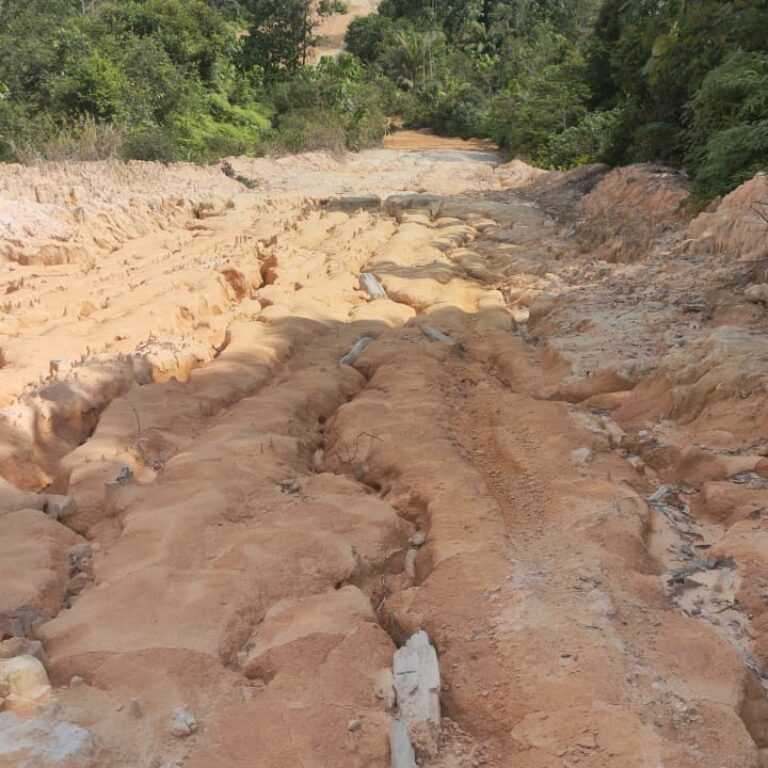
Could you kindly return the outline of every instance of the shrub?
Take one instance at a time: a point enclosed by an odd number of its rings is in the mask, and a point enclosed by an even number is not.
[[[490,104],[488,98],[473,83],[461,83],[456,89],[439,95],[429,117],[429,123],[437,133],[452,136],[458,136],[466,139],[486,135],[488,130]]]
[[[19,144],[13,144],[13,155],[21,162],[30,164],[43,161],[97,161],[118,159],[122,154],[125,135],[122,128],[112,123],[100,123],[88,116],[76,122],[58,129],[48,136],[29,139]]]
[[[346,131],[340,116],[334,112],[300,109],[281,115],[278,127],[270,143],[270,150],[275,153],[297,153],[324,150],[337,154],[343,153],[346,147]]]
[[[382,55],[387,37],[391,34],[394,26],[392,20],[385,16],[375,14],[354,19],[348,27],[345,38],[345,44],[348,51],[361,60],[367,63],[371,63],[375,61]]]
[[[754,124],[741,125],[714,133],[707,143],[695,177],[695,189],[698,196],[705,199],[725,194],[753,176],[759,171],[768,169],[768,119]]]
[[[612,110],[589,113],[577,124],[552,137],[546,150],[546,164],[558,168],[567,168],[581,164],[605,161],[615,141],[616,132],[621,122],[623,115],[622,108],[616,108]]]
[[[123,158],[127,160],[138,160],[162,162],[171,162],[177,159],[178,151],[175,141],[167,129],[158,127],[149,127],[135,129],[127,137],[123,145],[122,152]]]

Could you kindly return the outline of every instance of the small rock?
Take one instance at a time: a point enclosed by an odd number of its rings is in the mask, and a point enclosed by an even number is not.
[[[170,730],[173,735],[179,738],[183,738],[191,735],[197,731],[198,727],[197,721],[193,714],[188,710],[181,708],[175,710],[171,719]]]
[[[73,514],[76,510],[76,505],[74,500],[71,496],[61,495],[47,495],[44,507],[44,512],[50,517],[55,520],[65,519]]]
[[[362,721],[358,719],[351,719],[348,724],[348,730],[351,732],[355,732],[361,729],[362,725]]]
[[[70,563],[71,574],[83,572],[88,572],[90,569],[92,554],[91,545],[85,542],[76,545],[70,549],[68,554]]]
[[[416,565],[417,549],[409,549],[406,555],[404,566],[405,574],[412,580],[416,578]]]
[[[324,453],[323,449],[317,449],[313,456],[313,467],[315,471],[319,473],[323,471],[324,465]]]
[[[143,717],[143,709],[141,703],[139,699],[133,698],[129,704],[129,711],[130,715],[137,719]]]
[[[396,698],[393,674],[391,668],[383,668],[377,673],[375,683],[374,690],[376,698],[382,701],[387,711],[392,711],[396,703]]]
[[[71,678],[69,684],[71,688],[80,687],[85,684],[85,680],[80,676],[76,675]]]
[[[425,545],[427,539],[426,534],[422,531],[418,531],[410,537],[409,542],[412,547],[419,548]]]
[[[581,464],[581,465],[589,463],[593,457],[593,451],[587,447],[585,447],[576,449],[571,452],[571,459],[574,464]]]
[[[129,483],[133,480],[134,474],[131,468],[127,465],[123,465],[120,470],[114,481],[116,483],[119,485],[125,485]]]
[[[26,656],[17,656],[0,662],[0,692],[6,699],[9,704],[28,705],[34,703],[43,703],[49,699],[51,688],[45,668],[37,657]]]
[[[301,487],[298,480],[294,479],[288,479],[279,482],[278,484],[282,492],[286,494],[297,494],[301,491]]]

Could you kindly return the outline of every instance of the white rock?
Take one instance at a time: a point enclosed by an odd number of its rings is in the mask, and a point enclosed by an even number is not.
[[[186,737],[194,733],[198,727],[197,721],[193,714],[188,710],[181,708],[177,708],[174,712],[171,719],[170,729],[172,734],[177,737],[182,738]]]
[[[575,464],[587,464],[593,459],[593,453],[591,449],[586,447],[576,449],[571,452],[571,461]]]
[[[405,573],[410,579],[414,580],[416,577],[416,561],[418,550],[410,548],[406,554],[404,566]]]
[[[28,655],[23,655],[0,661],[0,694],[6,697],[8,707],[25,706],[44,703],[50,698],[51,688],[45,668],[38,658]]]
[[[426,632],[420,631],[413,635],[404,646],[395,653],[393,661],[393,674],[399,712],[390,729],[390,743],[392,758],[392,768],[415,768],[416,756],[410,739],[409,730],[415,728],[422,734],[428,734],[432,743],[430,751],[435,753],[439,734],[441,713],[439,696],[441,685],[437,655]]]
[[[78,768],[94,768],[95,742],[91,733],[83,728],[67,721],[57,720],[48,709],[38,716],[31,717],[7,711],[0,713],[0,765],[21,767],[26,766],[78,766]]]
[[[426,534],[422,531],[418,531],[410,537],[409,542],[412,547],[421,548],[426,542]]]

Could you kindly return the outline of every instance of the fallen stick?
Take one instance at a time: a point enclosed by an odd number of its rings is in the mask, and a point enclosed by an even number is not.
[[[387,297],[386,291],[376,277],[370,273],[361,273],[360,280],[361,288],[366,291],[371,299],[374,300]]]
[[[433,327],[425,325],[420,326],[420,327],[423,334],[428,337],[431,341],[448,343],[452,345],[456,343],[453,338],[443,333],[439,330]]]
[[[339,365],[353,365],[368,345],[376,339],[370,336],[363,336],[356,342],[350,351],[339,360]]]

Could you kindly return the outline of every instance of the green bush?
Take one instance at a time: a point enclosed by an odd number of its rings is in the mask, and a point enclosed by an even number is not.
[[[158,127],[137,128],[126,137],[122,149],[122,155],[124,159],[163,162],[171,162],[178,159],[178,148],[174,138],[167,129]]]
[[[612,110],[587,113],[579,123],[553,136],[546,149],[546,164],[552,167],[565,169],[578,165],[605,161],[614,145],[616,133],[624,114],[621,106]]]
[[[374,14],[369,16],[354,19],[348,27],[345,38],[345,44],[348,51],[362,61],[371,64],[381,57],[387,40],[391,35],[394,26],[392,20],[385,16]]]
[[[488,125],[490,109],[490,103],[486,95],[473,84],[464,82],[450,92],[441,93],[436,100],[429,117],[429,124],[437,133],[452,136],[458,136],[466,139],[486,135],[488,131]]]
[[[642,124],[633,131],[631,142],[631,147],[628,159],[634,162],[658,161],[674,164],[682,152],[683,138],[683,132],[679,125],[672,123],[659,121]]]
[[[0,159],[98,159],[115,156],[159,160],[187,159],[204,162],[222,155],[255,152],[270,126],[269,111],[255,103],[253,73],[239,70],[240,45],[236,27],[205,0],[100,0],[83,13],[80,3],[69,0],[9,0],[10,8],[0,1],[0,82],[4,83],[0,101]]]
[[[754,175],[759,171],[768,169],[768,119],[753,124],[736,126],[713,134],[705,145],[695,178],[695,190],[700,198],[708,199],[725,194]]]
[[[278,126],[269,143],[270,151],[277,154],[309,152],[322,150],[340,154],[346,150],[347,138],[344,122],[335,112],[300,109],[281,115]]]

